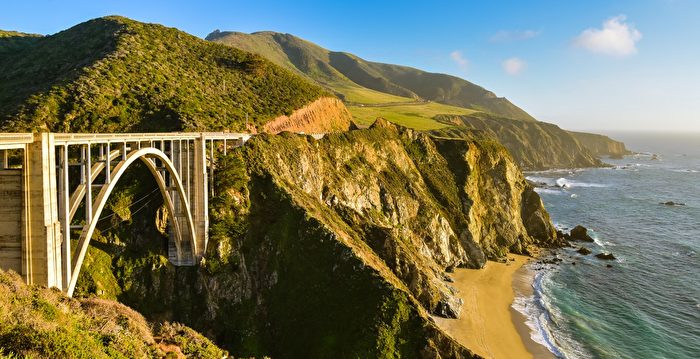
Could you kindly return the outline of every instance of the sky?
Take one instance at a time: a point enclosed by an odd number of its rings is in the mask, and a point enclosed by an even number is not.
[[[700,0],[608,0],[565,1],[555,0],[512,1],[277,1],[257,0],[253,1],[105,0],[78,1],[36,0],[32,1],[5,1],[0,14],[0,29],[45,34],[52,34],[92,18],[108,15],[121,15],[141,21],[159,23],[202,37],[214,30],[251,32],[269,30],[293,34],[332,50],[353,53],[367,60],[405,65],[464,78],[507,98],[537,118],[571,130],[700,132]]]

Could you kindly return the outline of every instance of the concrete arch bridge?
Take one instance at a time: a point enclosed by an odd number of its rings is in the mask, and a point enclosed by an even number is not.
[[[214,193],[213,176],[215,152],[225,152],[229,149],[243,145],[252,135],[239,133],[152,133],[130,134],[0,133],[0,268],[12,269],[24,277],[27,283],[59,288],[69,295],[73,294],[81,267],[92,235],[109,196],[126,170],[135,162],[143,162],[154,177],[169,214],[169,260],[176,265],[196,265],[205,252],[208,240],[208,199]],[[76,248],[71,249],[71,231],[80,233]]]

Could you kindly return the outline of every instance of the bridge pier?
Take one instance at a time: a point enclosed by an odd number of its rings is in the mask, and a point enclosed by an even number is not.
[[[54,139],[53,134],[43,133],[34,135],[34,141],[27,145],[24,158],[23,185],[24,208],[22,220],[22,273],[28,284],[36,284],[63,289],[61,261],[61,229],[58,212]]]

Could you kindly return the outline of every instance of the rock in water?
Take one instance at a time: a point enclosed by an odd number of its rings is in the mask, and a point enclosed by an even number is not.
[[[585,247],[582,247],[577,250],[577,253],[584,255],[588,255],[591,254],[591,250]]]
[[[580,225],[578,225],[570,231],[570,238],[573,240],[589,242],[594,242],[593,238],[587,233],[588,229]]]
[[[604,260],[614,260],[617,258],[611,253],[600,253],[595,255],[596,258]]]
[[[668,206],[685,206],[685,203],[676,202],[670,201],[666,201],[668,202],[661,202],[660,204]]]

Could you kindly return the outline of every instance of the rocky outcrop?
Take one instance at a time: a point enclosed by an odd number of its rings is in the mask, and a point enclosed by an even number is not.
[[[614,260],[617,258],[611,253],[598,253],[600,254],[596,254],[595,257],[602,260]]]
[[[580,225],[575,226],[570,232],[569,239],[577,241],[592,242],[594,242],[594,240],[588,233],[588,229]]]
[[[262,132],[277,133],[284,131],[312,133],[322,133],[340,131],[346,131],[349,127],[352,116],[340,99],[329,97],[322,97],[302,108],[295,111],[290,116],[284,115],[265,123],[262,127]]]
[[[482,113],[477,113],[470,115],[439,115],[435,117],[436,120],[454,127],[432,131],[436,136],[460,138],[492,138],[497,140],[506,147],[518,165],[525,170],[541,170],[553,168],[573,168],[602,166],[604,164],[571,134],[555,125],[543,122],[532,122],[515,120]]]
[[[607,136],[596,134],[569,131],[579,142],[595,155],[600,157],[604,156],[608,156],[612,158],[622,158],[622,156],[632,154],[632,152],[628,150],[623,142],[617,141],[612,139]]]
[[[586,247],[580,247],[576,252],[582,255],[588,255],[592,253],[591,250]]]

